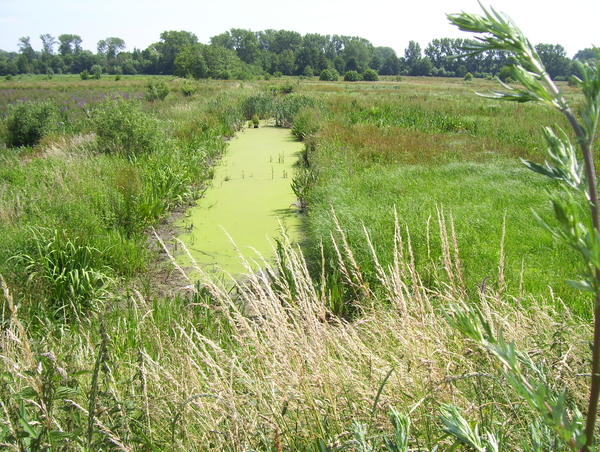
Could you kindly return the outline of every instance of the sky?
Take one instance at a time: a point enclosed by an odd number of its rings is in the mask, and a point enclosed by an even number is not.
[[[411,40],[419,43],[423,50],[431,40],[438,38],[470,38],[471,34],[462,32],[447,22],[446,13],[481,13],[481,8],[476,0],[380,0],[376,1],[360,0],[139,0],[0,0],[0,50],[18,51],[19,38],[29,36],[34,50],[41,50],[40,35],[48,33],[57,38],[61,34],[76,34],[82,38],[82,47],[95,53],[97,42],[108,37],[119,37],[125,41],[126,50],[143,49],[160,40],[162,31],[182,30],[194,33],[202,43],[208,44],[211,37],[235,28],[259,31],[270,29],[296,31],[303,35],[307,33],[356,36],[367,39],[375,46],[392,47],[400,58]],[[508,14],[534,45],[540,43],[563,45],[570,58],[579,50],[594,45],[600,46],[600,0],[571,0],[567,2],[555,0],[483,0],[482,4]]]

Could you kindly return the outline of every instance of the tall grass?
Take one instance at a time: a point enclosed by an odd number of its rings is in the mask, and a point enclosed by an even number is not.
[[[2,442],[17,448],[37,441],[57,448],[69,445],[119,448],[123,450],[305,450],[356,450],[358,440],[371,444],[394,439],[388,414],[393,408],[411,417],[410,449],[449,448],[452,442],[443,431],[438,415],[443,402],[459,405],[484,428],[503,430],[503,448],[526,449],[531,414],[510,391],[488,356],[460,340],[440,315],[445,304],[463,297],[460,284],[439,284],[436,291],[424,286],[412,260],[412,242],[397,222],[391,239],[395,253],[392,265],[382,266],[375,253],[371,255],[384,291],[376,293],[365,282],[339,229],[339,269],[360,296],[360,319],[351,323],[339,319],[328,306],[330,295],[324,285],[314,283],[300,250],[284,243],[275,266],[268,272],[249,272],[244,279],[223,284],[198,269],[192,294],[152,302],[134,291],[118,302],[119,310],[110,309],[80,332],[42,338],[34,331],[26,331],[5,287],[4,302],[13,315],[2,338],[4,381],[0,394],[4,408]],[[562,307],[560,324],[555,321],[554,305],[541,298],[531,299],[527,312],[489,285],[475,295],[495,327],[504,327],[506,337],[544,362],[544,373],[555,388],[567,387],[569,404],[576,406],[585,398],[585,379],[579,376],[590,327]],[[443,257],[456,282],[461,278],[452,236],[445,236]],[[539,439],[546,448],[553,448],[550,436]],[[450,230],[442,216],[435,228]],[[370,248],[371,238],[364,236],[365,245]],[[51,376],[54,386],[43,386]],[[44,402],[52,399],[53,410]]]

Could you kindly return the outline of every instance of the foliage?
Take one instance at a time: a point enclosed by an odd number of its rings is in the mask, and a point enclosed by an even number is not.
[[[153,152],[162,146],[160,133],[156,121],[144,113],[138,104],[128,102],[121,98],[108,101],[103,105],[96,108],[93,113],[93,127],[97,137],[97,146],[100,151],[107,154],[117,154],[132,158],[144,154]]]
[[[18,101],[16,104],[9,106],[8,110],[4,119],[5,139],[7,146],[11,147],[34,146],[47,134],[55,128],[55,122],[57,118],[57,112],[55,106],[51,103],[47,101],[35,102],[26,102]]]
[[[147,81],[145,99],[151,102],[158,100],[164,100],[171,90],[169,86],[166,81],[161,78],[153,78]]]
[[[326,69],[322,71],[321,72],[319,76],[319,80],[324,81],[336,81],[340,78],[338,72],[334,69]]]
[[[313,107],[318,105],[317,100],[313,97],[302,94],[294,94],[296,93],[280,98],[275,104],[275,115],[276,125],[279,127],[291,127],[294,125],[296,117],[301,110],[306,107]]]
[[[181,87],[181,90],[185,97],[190,97],[197,92],[198,88],[194,83],[188,80],[185,80]]]
[[[14,260],[24,267],[27,274],[29,284],[42,284],[44,288],[45,298],[43,302],[47,314],[53,319],[67,321],[80,321],[85,318],[93,311],[98,308],[97,303],[102,299],[111,280],[105,273],[107,269],[100,264],[100,251],[82,243],[79,238],[70,239],[64,232],[57,231],[31,230],[34,251],[29,254],[22,254],[15,256]]]
[[[96,80],[100,79],[103,71],[102,66],[101,66],[97,64],[95,65],[93,65],[90,70],[91,78],[96,79]]]
[[[243,114],[246,119],[250,119],[255,115],[262,119],[266,119],[273,116],[274,106],[277,101],[273,96],[265,92],[256,92],[246,97],[243,101],[242,110],[243,108]]]
[[[591,386],[584,432],[582,422],[576,412],[570,419],[565,406],[566,392],[557,397],[548,390],[543,379],[526,379],[521,373],[519,361],[532,368],[532,364],[501,337],[497,340],[493,337],[490,326],[482,318],[465,308],[458,310],[453,325],[467,336],[481,344],[498,357],[506,368],[507,377],[513,388],[538,412],[540,416],[572,450],[590,451],[594,448],[597,410],[600,390],[600,207],[593,150],[597,127],[600,117],[600,76],[597,65],[576,63],[581,77],[577,81],[584,99],[578,116],[572,111],[568,101],[554,83],[545,68],[538,51],[546,51],[544,47],[534,48],[509,18],[493,10],[487,11],[484,7],[484,16],[479,16],[463,13],[448,16],[450,21],[464,31],[483,34],[477,43],[466,50],[473,56],[488,50],[508,51],[511,56],[509,63],[515,78],[523,87],[512,88],[504,83],[505,92],[497,92],[488,97],[515,102],[539,101],[563,113],[569,121],[581,151],[581,160],[567,134],[559,127],[543,129],[546,146],[546,161],[544,165],[529,161],[525,162],[528,168],[559,183],[561,188],[549,194],[559,226],[544,225],[552,234],[578,252],[583,263],[583,281],[571,282],[574,287],[593,293],[595,297],[594,309],[595,325],[591,372]],[[477,316],[482,324],[481,328],[477,326]]]
[[[362,80],[365,81],[378,81],[379,77],[376,71],[372,69],[366,69],[362,75]]]
[[[89,73],[87,69],[84,69],[80,74],[81,81],[82,80],[88,80],[90,77]]]
[[[299,110],[297,114],[294,117],[293,122],[292,133],[301,141],[305,140],[312,135],[316,134],[320,130],[322,119],[322,114],[314,107],[307,106]]]
[[[361,78],[357,71],[353,70],[354,71],[347,71],[344,75],[344,81],[355,82],[361,80]]]

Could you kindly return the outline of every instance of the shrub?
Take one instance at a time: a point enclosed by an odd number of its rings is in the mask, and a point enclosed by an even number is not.
[[[344,75],[344,81],[353,82],[359,81],[361,77],[360,76],[357,71],[353,70],[349,70],[351,71],[347,71]]]
[[[379,79],[378,74],[375,70],[371,69],[367,69],[362,75],[362,79],[365,81],[378,81]]]
[[[467,72],[464,76],[463,80],[466,81],[472,81],[474,77],[473,76],[470,72]]]
[[[188,80],[185,80],[181,87],[181,90],[185,97],[191,97],[197,90],[198,89],[196,85],[192,82]]]
[[[100,79],[103,71],[102,66],[98,65],[93,65],[91,68],[91,74],[92,78],[96,79]]]
[[[144,113],[139,106],[131,102],[127,102],[122,99],[116,99],[108,102],[93,112],[93,123],[97,138],[97,146],[101,152],[109,154],[122,154],[130,157],[134,157],[146,153],[152,152],[158,149],[162,140],[155,120]]]
[[[88,80],[90,77],[88,70],[86,69],[80,73],[80,78],[83,80]]]
[[[339,77],[339,75],[335,69],[324,69],[320,74],[319,79],[322,81],[337,81]]]
[[[14,77],[10,74],[8,74],[5,76],[5,80],[7,81],[11,81],[13,78]]]
[[[33,146],[39,142],[53,127],[56,116],[56,110],[53,104],[47,101],[39,102],[20,102],[9,107],[5,120],[5,125],[6,135],[5,139],[7,146],[12,147]]]
[[[157,99],[164,100],[169,93],[170,93],[170,89],[167,83],[162,79],[158,78],[154,78],[149,80],[146,86],[146,92],[145,96],[146,100],[151,101],[151,102],[157,100]]]

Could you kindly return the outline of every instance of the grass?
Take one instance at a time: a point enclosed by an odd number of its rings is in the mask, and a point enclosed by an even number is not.
[[[326,451],[367,449],[394,436],[389,414],[393,407],[411,418],[410,449],[453,448],[440,417],[448,402],[461,407],[467,418],[481,427],[503,432],[503,449],[530,450],[529,427],[535,416],[509,388],[501,371],[488,354],[458,336],[443,318],[449,303],[466,300],[479,306],[492,325],[536,361],[554,391],[566,390],[568,407],[581,409],[586,398],[590,328],[588,301],[575,295],[562,281],[578,273],[571,251],[557,245],[534,221],[528,207],[542,205],[549,184],[523,168],[517,158],[538,156],[539,141],[529,121],[504,122],[515,117],[547,122],[554,118],[541,109],[479,103],[462,95],[491,87],[488,81],[465,82],[414,78],[368,84],[301,82],[290,96],[265,97],[268,83],[199,83],[195,95],[184,97],[173,80],[165,101],[141,102],[146,81],[135,79],[88,81],[56,78],[32,83],[9,99],[29,93],[28,99],[53,99],[57,107],[86,87],[96,86],[89,108],[102,108],[101,92],[112,98],[113,87],[124,81],[143,118],[151,118],[165,138],[160,147],[134,158],[98,151],[93,123],[78,106],[69,128],[58,128],[34,148],[0,150],[0,272],[3,276],[0,390],[0,443],[9,450],[125,450]],[[282,124],[302,126],[310,174],[298,188],[308,205],[307,242],[302,248],[279,241],[274,267],[234,281],[224,275],[218,281],[196,268],[184,278],[177,268],[162,273],[161,282],[176,273],[183,282],[167,296],[154,277],[151,257],[167,251],[147,246],[147,230],[167,219],[170,209],[183,207],[201,193],[211,166],[226,149],[222,137],[231,135],[250,113],[276,108]],[[64,323],[41,308],[52,292],[22,266],[6,264],[11,256],[37,256],[44,263],[32,230],[59,234],[64,255],[93,253],[94,265],[113,283],[86,313]],[[561,450],[547,431],[540,438],[542,450]],[[549,205],[538,210],[543,219],[552,217]]]
[[[310,141],[307,153],[311,169],[318,176],[306,199],[311,211],[307,221],[307,253],[318,269],[322,260],[319,247],[323,243],[327,271],[335,271],[328,261],[336,262],[337,256],[331,235],[334,225],[332,210],[336,213],[362,271],[370,284],[377,285],[375,268],[368,261],[369,250],[363,239],[363,223],[370,234],[384,266],[390,265],[393,251],[386,240],[392,233],[395,211],[402,224],[408,227],[414,240],[415,260],[424,282],[443,281],[444,270],[435,228],[429,227],[441,211],[452,215],[469,293],[473,294],[484,284],[500,285],[518,300],[526,293],[564,300],[578,315],[590,316],[591,300],[566,284],[565,279],[576,279],[580,271],[576,255],[566,246],[558,244],[534,219],[532,208],[547,222],[553,223],[553,212],[545,191],[553,186],[525,168],[518,159],[540,160],[542,140],[536,124],[561,121],[561,117],[535,105],[518,106],[495,104],[469,96],[467,101],[460,96],[465,84],[453,84],[449,87],[429,84],[407,94],[379,96],[368,93],[337,94],[328,98],[331,113],[330,118]],[[503,242],[505,253],[502,257],[506,280],[500,281],[493,277],[501,259],[500,250]],[[515,117],[527,117],[527,121],[511,121]],[[486,81],[476,87],[484,91]]]
[[[13,416],[5,418],[4,440],[21,432],[21,442],[30,437],[22,422],[44,430],[39,436],[51,439],[50,430],[58,428],[73,434],[74,445],[90,443],[96,448],[116,445],[125,450],[269,450],[280,447],[296,450],[353,450],[352,423],[360,422],[369,429],[369,440],[385,437],[391,429],[387,415],[392,406],[412,418],[410,447],[430,450],[436,445],[443,448],[451,445],[442,430],[437,411],[446,401],[464,407],[469,418],[507,432],[503,446],[523,449],[529,426],[528,410],[504,386],[500,372],[485,355],[461,341],[444,321],[440,309],[457,296],[450,290],[433,291],[421,285],[409,258],[406,235],[396,254],[397,267],[380,270],[385,296],[378,296],[364,286],[365,302],[360,320],[352,323],[336,320],[327,307],[327,295],[311,280],[305,261],[295,248],[284,246],[285,264],[294,278],[295,295],[289,293],[289,280],[276,279],[277,292],[268,280],[280,272],[247,274],[232,291],[203,274],[189,275],[201,278],[193,295],[150,302],[134,292],[120,302],[120,307],[71,332],[42,339],[24,330],[15,310],[2,344],[5,370],[2,403]],[[578,377],[590,327],[562,307],[560,324],[556,322],[553,306],[539,298],[532,300],[526,312],[489,286],[477,296],[482,308],[521,349],[539,352],[538,361],[548,362],[545,372],[556,388],[569,387],[570,404],[585,399],[585,378]],[[40,390],[49,374],[57,377],[52,396],[55,409],[51,413],[19,397],[26,393],[31,400],[50,396]],[[51,351],[55,359],[37,372],[26,372]],[[66,444],[66,439],[54,436],[54,448]],[[17,414],[19,399],[24,401],[24,410]],[[80,425],[86,426],[85,433],[76,434]],[[88,391],[98,384],[99,392]]]

